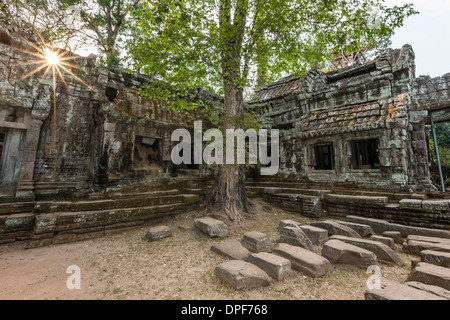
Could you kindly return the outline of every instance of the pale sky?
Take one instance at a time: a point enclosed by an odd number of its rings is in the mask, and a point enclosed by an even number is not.
[[[429,75],[432,77],[437,77],[450,72],[450,0],[386,0],[385,3],[389,6],[411,3],[420,14],[406,19],[404,26],[398,30],[392,39],[392,48],[401,48],[404,44],[409,43],[414,49],[416,56],[416,76],[423,75]]]

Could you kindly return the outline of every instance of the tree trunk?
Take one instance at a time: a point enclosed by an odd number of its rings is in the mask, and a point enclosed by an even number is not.
[[[210,195],[209,201],[209,205],[215,209],[223,212],[227,215],[229,219],[235,223],[239,223],[244,217],[244,213],[249,211],[251,206],[246,194],[245,183],[245,169],[242,165],[232,164],[226,164],[224,160],[224,164],[220,168],[216,179],[216,183]],[[225,84],[224,105],[224,141],[226,141],[225,133],[227,129],[237,129],[233,120],[244,117],[244,109],[243,90],[238,88],[232,84]]]

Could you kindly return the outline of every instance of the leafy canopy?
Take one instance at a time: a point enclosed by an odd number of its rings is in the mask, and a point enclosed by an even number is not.
[[[133,13],[131,32],[128,47],[135,69],[166,82],[156,82],[142,89],[147,98],[177,101],[189,95],[199,87],[222,95],[224,80],[231,80],[235,86],[243,89],[255,87],[258,78],[260,83],[267,83],[289,74],[300,75],[313,66],[324,67],[333,52],[352,52],[360,50],[386,49],[395,29],[402,26],[405,18],[416,13],[410,4],[389,8],[383,5],[384,0],[164,0],[143,0]],[[172,104],[179,109],[188,109],[198,105],[180,102]],[[223,67],[231,58],[234,62],[231,69]]]

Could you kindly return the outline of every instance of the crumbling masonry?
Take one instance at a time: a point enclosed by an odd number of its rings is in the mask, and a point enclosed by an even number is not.
[[[200,111],[183,114],[168,110],[139,96],[139,88],[154,79],[140,75],[132,75],[123,70],[97,67],[94,57],[74,59],[71,71],[87,84],[82,83],[65,73],[65,82],[57,80],[55,113],[52,79],[42,77],[43,70],[23,80],[19,80],[37,67],[28,63],[39,58],[23,52],[34,50],[22,37],[5,27],[0,27],[0,244],[24,240],[29,247],[90,238],[155,221],[170,214],[175,214],[200,201],[212,182],[211,172],[204,166],[174,166],[169,157],[174,144],[169,137],[177,127],[192,130],[194,121],[202,118]],[[272,117],[276,127],[281,130],[281,167],[278,176],[267,178],[256,177],[248,182],[248,194],[267,198],[297,213],[313,216],[359,214],[417,225],[449,228],[449,197],[436,191],[429,178],[428,124],[432,110],[436,121],[450,121],[450,74],[434,79],[425,77],[415,78],[414,53],[409,45],[368,63],[327,73],[312,70],[302,78],[287,78],[259,90],[250,104]],[[200,90],[194,97],[219,108],[223,99]]]

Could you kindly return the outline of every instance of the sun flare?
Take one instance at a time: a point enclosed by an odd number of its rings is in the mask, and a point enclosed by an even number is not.
[[[54,66],[59,64],[60,60],[57,53],[56,52],[51,50],[52,49],[45,49],[44,54],[45,52],[45,58],[48,64]]]

